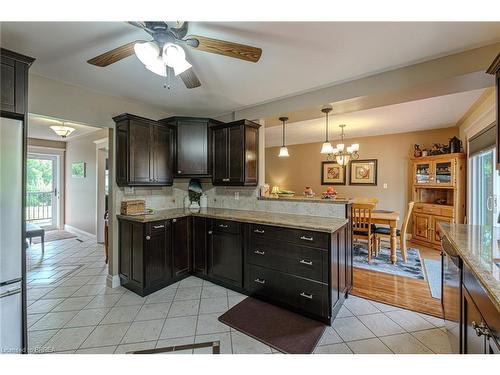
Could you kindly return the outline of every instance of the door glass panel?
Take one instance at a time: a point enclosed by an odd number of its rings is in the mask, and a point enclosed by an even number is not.
[[[57,199],[56,162],[57,158],[54,156],[29,154],[27,159],[26,178],[26,222],[33,223],[39,225],[45,228],[54,228],[57,224],[57,211],[56,207]]]
[[[416,167],[416,182],[419,183],[429,183],[430,179],[430,172],[431,174],[430,168],[430,164],[428,163],[424,163],[426,164],[417,164]]]
[[[471,217],[470,224],[483,225],[492,225],[497,222],[495,217],[496,211],[496,198],[494,190],[495,175],[494,170],[494,149],[489,149],[471,157],[470,164],[471,168],[470,175],[471,180],[469,196],[471,207]]]
[[[452,167],[451,162],[438,162],[440,163],[436,163],[436,183],[449,184],[451,183],[451,169]]]

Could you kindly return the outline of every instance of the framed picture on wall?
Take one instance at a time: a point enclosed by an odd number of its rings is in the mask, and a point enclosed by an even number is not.
[[[71,165],[71,173],[73,178],[85,178],[86,176],[86,163],[84,162],[73,162]]]
[[[335,162],[329,161],[322,162],[321,181],[321,185],[346,185],[346,170],[345,166],[341,166]]]
[[[377,186],[377,159],[366,159],[364,160],[354,160],[350,162],[349,185],[366,185]]]

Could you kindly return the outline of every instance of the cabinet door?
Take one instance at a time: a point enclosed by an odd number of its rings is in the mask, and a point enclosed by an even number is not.
[[[119,186],[126,186],[128,183],[128,132],[126,124],[121,124],[116,126],[116,177],[116,181]]]
[[[444,223],[449,224],[453,223],[453,219],[451,218],[438,216],[434,216],[432,219],[433,223],[432,224],[432,241],[437,244],[441,244],[442,233],[439,224],[443,224]]]
[[[486,354],[486,338],[484,335],[478,336],[474,327],[479,324],[483,323],[483,319],[475,304],[467,291],[467,289],[463,287],[462,289],[463,293],[462,302],[462,316],[463,352],[465,354]]]
[[[144,255],[146,264],[145,268],[146,276],[146,287],[149,288],[163,284],[171,278],[171,231],[169,222],[161,223],[162,228],[151,231],[151,233],[146,239],[146,250]],[[150,226],[160,226],[155,223],[151,223]]]
[[[190,244],[190,217],[182,217],[184,218],[172,219],[172,242],[173,264],[173,276],[175,277],[187,274],[191,271]]]
[[[151,161],[152,157],[151,153],[152,147],[152,130],[150,123],[145,121],[131,120],[129,126],[130,135],[129,136],[129,184],[149,184],[153,179],[153,174]]]
[[[200,176],[210,174],[209,162],[208,122],[196,121],[177,120],[176,169],[176,176]]]
[[[432,230],[431,223],[431,215],[419,214],[415,213],[413,216],[414,224],[414,229],[413,234],[415,237],[417,239],[425,241],[431,241],[431,228]]]
[[[258,176],[258,129],[249,126],[245,128],[245,150],[244,161],[245,165],[244,172],[244,178],[245,184],[257,184]]]
[[[0,89],[0,107],[2,111],[20,114],[24,114],[27,110],[25,101],[27,86],[27,65],[21,62],[2,56],[1,63],[1,71],[0,80],[1,84]]]
[[[240,183],[244,182],[244,176],[245,172],[244,163],[244,155],[245,151],[244,140],[244,134],[245,126],[233,126],[228,128],[229,162],[229,166],[228,173],[229,182],[234,183]]]
[[[227,136],[228,132],[228,128],[218,128],[213,130],[212,136],[213,148],[213,183],[223,183],[229,181],[228,168],[229,167],[228,142]]]
[[[167,126],[155,125],[153,126],[154,132],[153,138],[154,146],[153,164],[154,174],[154,182],[162,184],[173,184],[173,129]]]
[[[211,235],[210,246],[210,276],[221,281],[235,286],[242,287],[242,243],[241,236],[237,234],[223,232],[213,231]]]
[[[193,268],[194,272],[199,274],[206,275],[207,273],[207,219],[202,217],[193,217],[192,237],[193,255]]]
[[[455,176],[456,163],[456,159],[452,159],[454,160],[438,161],[434,162],[435,179],[435,183],[441,186],[454,186],[456,177]]]

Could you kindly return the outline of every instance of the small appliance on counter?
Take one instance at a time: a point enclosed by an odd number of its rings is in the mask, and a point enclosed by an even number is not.
[[[201,183],[199,179],[194,179],[194,178],[190,180],[188,187],[188,191],[190,203],[189,208],[191,210],[199,210],[200,208],[200,199],[203,194]]]

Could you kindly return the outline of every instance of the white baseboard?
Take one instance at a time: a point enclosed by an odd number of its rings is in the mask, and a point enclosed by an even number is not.
[[[88,237],[96,239],[96,235],[82,230],[67,224],[64,225],[64,230],[65,230],[74,234]]]
[[[110,275],[108,274],[106,279],[106,283],[108,287],[112,288],[116,288],[120,286],[120,280],[119,275]]]

